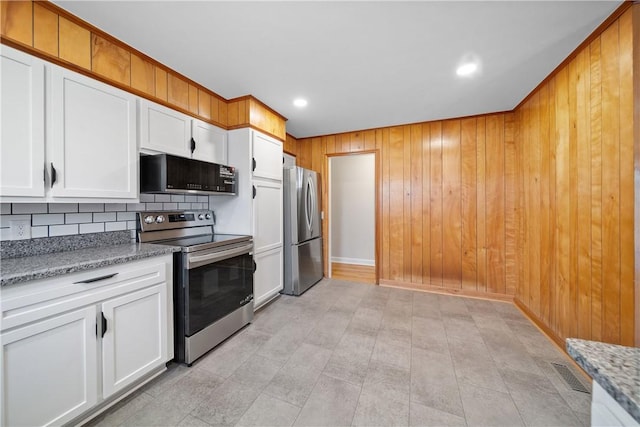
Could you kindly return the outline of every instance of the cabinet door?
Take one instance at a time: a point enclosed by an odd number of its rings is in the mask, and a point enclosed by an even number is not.
[[[224,130],[199,120],[192,120],[192,134],[195,144],[195,149],[193,153],[193,158],[198,160],[212,162],[227,165],[227,136]]]
[[[168,332],[167,317],[167,294],[166,285],[162,284],[106,301],[102,305],[102,311],[106,324],[106,331],[102,339],[103,381],[103,394],[105,398],[124,388],[167,361],[168,357],[166,340]]]
[[[191,133],[191,123],[192,119],[188,116],[179,112],[146,100],[139,100],[139,124],[140,148],[185,157],[191,157],[190,145]]]
[[[51,109],[52,143],[50,159],[55,169],[56,178],[54,183],[52,170],[52,180],[51,195],[55,197],[81,197],[111,199],[136,199],[138,190],[138,167],[136,136],[136,115],[135,96],[110,86],[57,66],[52,66],[51,88]]]
[[[96,309],[94,305],[22,327],[0,335],[2,349],[0,353],[2,416],[0,424],[8,426],[26,425],[30,426],[51,425],[60,425],[79,415],[97,403],[97,372]]]
[[[262,181],[253,181],[254,192],[255,196],[253,202],[253,223],[254,251],[259,252],[283,246],[282,245],[283,223],[283,212],[282,187],[281,183],[268,182]]]
[[[283,251],[281,247],[272,250],[254,254],[254,260],[256,263],[256,270],[254,274],[254,308],[258,308],[263,305],[277,295],[283,288]]]
[[[274,138],[268,137],[256,131],[252,131],[252,155],[255,162],[253,170],[253,178],[263,178],[282,181],[283,154],[282,147],[282,143]]]
[[[45,109],[44,62],[32,56],[3,45],[0,51],[0,81],[0,133],[0,196],[17,196],[44,197],[45,189],[43,172],[45,148],[44,143],[44,113]]]

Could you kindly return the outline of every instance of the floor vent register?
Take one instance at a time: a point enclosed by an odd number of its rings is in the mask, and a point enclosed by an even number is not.
[[[580,381],[574,374],[566,365],[555,363],[550,363],[554,368],[572,390],[590,394],[590,392]]]

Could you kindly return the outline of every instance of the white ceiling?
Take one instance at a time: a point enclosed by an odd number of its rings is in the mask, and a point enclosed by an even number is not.
[[[512,109],[620,5],[622,1],[506,1],[502,2],[346,1],[227,2],[219,1],[54,1],[60,6],[228,99],[251,94],[288,118],[287,131],[297,137],[303,137],[478,114]],[[456,66],[467,56],[477,57],[481,63],[481,70],[475,77],[463,79],[455,75]],[[303,110],[291,103],[295,97],[306,97],[310,103]]]

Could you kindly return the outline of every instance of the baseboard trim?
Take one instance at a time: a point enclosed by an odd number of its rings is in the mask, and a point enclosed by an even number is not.
[[[513,299],[514,304],[532,324],[538,328],[553,344],[566,355],[567,355],[570,361],[577,371],[581,373],[588,381],[592,381],[592,379],[574,360],[568,353],[565,346],[565,341],[540,319],[515,296]]]
[[[375,260],[369,259],[350,258],[344,257],[332,257],[331,260],[332,263],[347,264],[358,265],[371,266],[371,267],[375,266]]]
[[[499,293],[483,292],[457,288],[435,286],[418,283],[408,282],[380,279],[380,285],[382,286],[413,290],[450,295],[497,301],[513,303],[513,296]]]

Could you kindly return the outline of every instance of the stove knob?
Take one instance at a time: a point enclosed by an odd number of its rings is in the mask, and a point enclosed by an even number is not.
[[[165,221],[165,217],[162,215],[158,215],[156,218],[156,223],[158,223],[159,224],[164,222]]]
[[[153,223],[155,219],[153,215],[148,215],[144,217],[144,223],[149,224]]]
[[[205,216],[207,220],[210,220],[212,217],[213,216],[209,213],[208,212]]]
[[[205,215],[203,214],[199,214],[198,217],[199,220],[203,220],[205,219]]]

